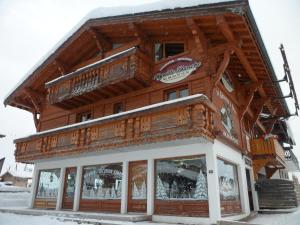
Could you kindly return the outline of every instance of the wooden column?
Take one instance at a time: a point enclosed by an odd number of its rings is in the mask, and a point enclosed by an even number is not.
[[[73,211],[78,211],[79,209],[80,197],[81,191],[82,175],[83,171],[83,167],[81,166],[77,166],[76,178],[75,185],[74,202],[73,207]]]
[[[154,163],[154,159],[148,159],[147,166],[147,215],[153,215],[154,211],[154,205],[155,191],[154,193],[155,187],[155,182],[154,184],[155,178],[155,170],[154,172],[155,167]]]
[[[126,214],[127,213],[128,195],[128,168],[129,162],[127,161],[123,161],[122,172],[122,184],[121,201],[121,212],[122,214]]]
[[[64,190],[64,185],[65,175],[66,169],[64,166],[62,169],[61,167],[60,174],[59,183],[58,192],[56,204],[56,210],[60,210],[62,205],[63,194]]]

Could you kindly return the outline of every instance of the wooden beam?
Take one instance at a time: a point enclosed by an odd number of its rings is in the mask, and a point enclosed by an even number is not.
[[[205,34],[201,31],[199,27],[194,20],[195,19],[189,18],[187,18],[186,21],[188,26],[191,30],[192,33],[198,50],[200,54],[204,54],[207,55],[208,46],[207,39],[205,36]]]
[[[248,75],[252,81],[257,82],[258,80],[254,71],[252,67],[244,53],[241,48],[237,47],[234,47],[235,54],[236,54],[242,64]],[[220,29],[222,33],[229,42],[236,41],[236,39],[227,22],[226,21],[225,17],[222,15],[217,15],[216,18],[217,25]],[[264,98],[267,97],[267,96],[262,86],[258,90],[260,95]],[[267,104],[267,106],[270,112],[274,111],[273,110],[273,107],[269,101]]]
[[[261,84],[262,83],[257,82],[256,83],[252,83],[244,87],[246,98],[246,102],[243,107],[242,106],[240,119],[241,121],[248,110],[252,101],[254,97],[254,95],[257,90]]]
[[[27,96],[28,96],[32,103],[34,107],[36,112],[41,113],[41,105],[45,98],[46,97],[42,95],[42,98],[40,93],[39,95],[38,92],[35,91],[30,88],[24,88],[24,91]]]
[[[134,34],[134,38],[135,36],[140,42],[144,42],[149,40],[149,38],[148,34],[140,27],[141,26],[133,22],[128,24],[130,30],[133,30]]]
[[[220,80],[222,76],[229,64],[230,60],[231,51],[230,50],[226,50],[224,53],[223,59],[219,66],[215,75],[213,75],[213,87],[217,87],[216,86]]]
[[[241,41],[234,41],[232,42],[228,42],[224,44],[220,44],[216,46],[212,47],[211,46],[208,50],[208,55],[213,56],[219,55],[224,53],[225,51],[230,49],[233,50],[237,47],[241,47],[242,43]]]
[[[103,56],[104,52],[112,48],[112,44],[104,35],[100,33],[95,31],[94,28],[90,27],[87,30],[90,34],[94,40],[101,55]]]
[[[61,75],[63,75],[67,74],[68,68],[64,65],[66,64],[62,63],[59,59],[54,59],[53,63],[57,66],[57,68],[59,71]]]

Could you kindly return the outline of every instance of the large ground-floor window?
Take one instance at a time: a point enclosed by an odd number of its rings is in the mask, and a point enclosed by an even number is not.
[[[159,214],[170,214],[196,216],[208,216],[208,203],[207,180],[207,173],[205,156],[189,156],[187,157],[173,158],[156,160],[156,181],[155,196],[156,200],[155,207],[155,212]]]
[[[121,199],[122,177],[122,163],[117,164],[99,165],[92,166],[88,166],[83,168],[83,180],[82,195],[82,199]]]
[[[37,191],[36,198],[55,199],[57,198],[58,191],[59,185],[60,173],[60,169],[51,169],[47,170],[41,170],[39,173],[39,178]]]
[[[219,183],[219,187],[221,206],[221,211],[222,215],[227,215],[239,213],[241,212],[240,194],[239,191],[239,182],[238,177],[237,166],[224,160],[218,159],[218,169]]]

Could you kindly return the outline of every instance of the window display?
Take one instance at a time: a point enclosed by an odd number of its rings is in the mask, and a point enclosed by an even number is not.
[[[83,182],[82,195],[82,199],[121,199],[122,177],[122,164],[120,163],[118,164],[100,165],[94,166],[84,167],[83,172]]]
[[[237,166],[228,162],[218,159],[218,167],[219,181],[219,185],[220,197],[221,201],[232,201],[239,200],[239,187],[238,183]]]
[[[140,200],[148,198],[147,197],[147,164],[145,163],[136,163],[138,164],[133,164],[130,169],[131,171],[130,175],[131,175],[130,179],[131,185],[131,195],[132,199],[136,200]]]
[[[56,198],[58,193],[59,184],[60,174],[60,169],[52,169],[50,170],[41,170],[39,175],[39,179],[37,193],[36,198]]]
[[[156,199],[165,200],[208,200],[207,185],[207,178],[206,163],[205,156],[194,156],[192,157],[177,158],[157,160],[156,163]]]

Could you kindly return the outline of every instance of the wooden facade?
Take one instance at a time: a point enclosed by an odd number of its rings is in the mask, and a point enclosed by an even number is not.
[[[264,140],[263,136],[270,135],[280,116],[289,114],[285,101],[281,99],[282,94],[277,84],[272,85],[275,76],[248,5],[247,1],[233,1],[225,4],[219,3],[212,6],[206,5],[162,11],[141,13],[88,20],[5,100],[5,104],[27,110],[33,114],[37,133],[27,137],[15,140],[16,146],[15,156],[17,161],[31,163],[42,159],[54,160],[61,157],[80,157],[86,153],[108,153],[121,148],[132,148],[143,145],[167,142],[184,139],[199,138],[208,143],[213,143],[217,140],[226,145],[232,150],[253,159],[253,168],[255,175],[264,167],[268,177],[279,168],[284,168],[282,142],[285,140],[272,138]],[[187,201],[170,201],[154,199],[154,213],[160,215],[173,215],[201,217],[208,217],[210,213],[207,200]],[[85,211],[120,212],[121,200],[101,200],[80,199],[79,209]],[[225,201],[220,203],[222,215],[238,214],[242,212],[241,201]],[[132,200],[130,196],[131,185],[127,193],[129,197],[128,212],[147,212],[147,200]],[[51,201],[38,199],[34,203],[36,207],[53,208]],[[171,96],[178,98],[187,93],[188,97],[171,101]],[[158,56],[156,46],[160,46],[162,53]],[[67,208],[71,207],[67,201],[62,204]],[[167,52],[167,46],[174,48]],[[268,115],[267,119],[261,115]]]

